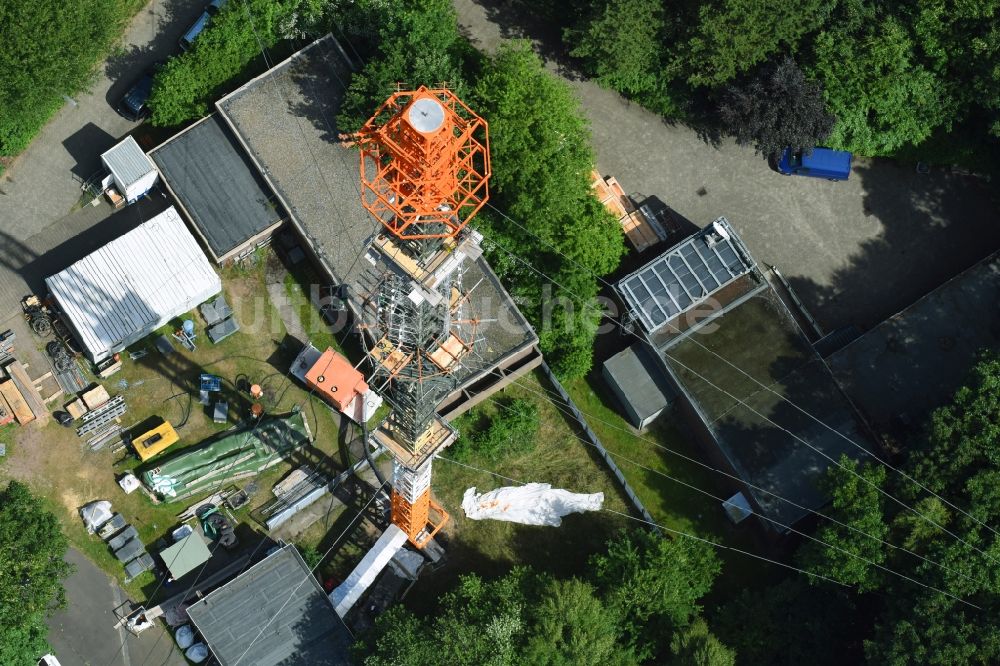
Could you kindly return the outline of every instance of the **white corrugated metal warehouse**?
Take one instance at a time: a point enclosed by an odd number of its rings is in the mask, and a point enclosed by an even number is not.
[[[171,320],[221,292],[221,282],[204,253],[174,208],[170,207],[152,219],[82,259],[63,271],[46,279],[46,283],[91,360],[97,363],[137,342]]]

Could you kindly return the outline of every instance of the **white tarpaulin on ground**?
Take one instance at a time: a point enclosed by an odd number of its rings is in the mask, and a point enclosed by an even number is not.
[[[574,493],[561,489],[552,489],[551,484],[537,483],[530,483],[519,487],[504,487],[482,494],[477,494],[475,487],[469,488],[464,494],[462,507],[467,517],[474,520],[489,519],[499,520],[531,525],[559,526],[563,516],[573,513],[601,510],[604,498],[603,493],[585,494]]]
[[[91,502],[80,509],[80,513],[88,533],[93,533],[105,523],[112,518],[111,503],[108,501],[103,500]]]
[[[347,578],[329,595],[338,615],[343,619],[366,589],[370,586],[396,553],[401,549],[407,540],[407,534],[394,524],[390,524],[372,548],[366,554]]]

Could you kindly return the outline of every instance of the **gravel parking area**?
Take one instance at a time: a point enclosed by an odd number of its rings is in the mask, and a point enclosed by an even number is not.
[[[850,180],[843,182],[780,176],[752,151],[728,141],[710,146],[692,128],[664,122],[660,117],[591,82],[569,77],[592,127],[599,171],[617,178],[627,190],[641,198],[655,196],[683,218],[700,227],[723,215],[729,219],[758,261],[778,267],[827,331],[850,324],[871,327],[1000,247],[1000,225],[995,224],[996,198],[982,181],[938,169],[922,176],[911,166],[887,160],[856,159]],[[504,37],[517,36],[518,30],[505,15],[505,5],[494,0],[454,0],[462,30],[478,47],[493,51]],[[555,73],[566,73],[556,62],[548,63]]]

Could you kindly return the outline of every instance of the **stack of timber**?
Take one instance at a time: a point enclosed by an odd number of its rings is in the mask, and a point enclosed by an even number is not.
[[[36,385],[29,377],[23,365],[15,359],[7,361],[3,366],[4,377],[0,379],[0,394],[6,402],[18,423],[23,425],[36,420],[43,426],[49,421],[49,413]]]
[[[595,169],[591,174],[595,196],[617,219],[631,244],[640,252],[656,244],[665,237],[657,220],[648,218],[643,211],[637,209],[634,203],[613,176],[603,177]]]

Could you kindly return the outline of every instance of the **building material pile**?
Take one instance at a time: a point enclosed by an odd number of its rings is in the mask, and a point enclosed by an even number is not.
[[[252,427],[229,431],[224,436],[206,441],[154,463],[155,467],[142,472],[142,479],[147,488],[159,496],[173,500],[190,496],[224,480],[231,480],[252,476],[282,461],[283,457],[307,443],[310,438],[309,430],[300,412],[286,417],[269,418]]]
[[[0,375],[0,409],[4,410],[8,417],[12,415],[19,425],[24,425],[36,420],[43,427],[49,421],[49,413],[35,382],[31,380],[22,364],[14,358],[3,365],[3,371]],[[0,420],[6,417],[0,416]]]
[[[593,187],[597,198],[617,219],[631,244],[640,252],[667,238],[666,234],[658,220],[651,218],[642,210],[637,208],[631,197],[625,194],[624,190],[613,176],[603,177],[595,169],[591,174]]]

